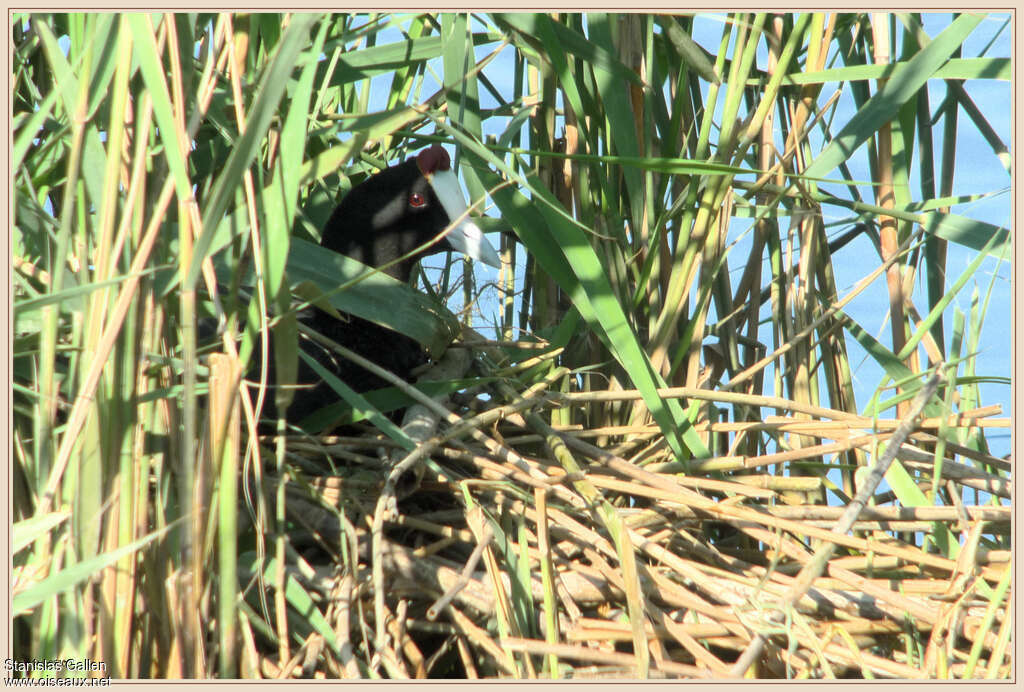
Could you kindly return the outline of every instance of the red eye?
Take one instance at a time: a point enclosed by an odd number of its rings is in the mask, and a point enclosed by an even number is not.
[[[425,197],[422,193],[416,192],[412,192],[409,197],[409,205],[413,208],[419,208],[424,206],[428,203]]]

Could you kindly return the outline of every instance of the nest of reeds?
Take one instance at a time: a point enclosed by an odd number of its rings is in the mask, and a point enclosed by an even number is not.
[[[996,547],[1009,544],[1009,462],[952,442],[952,432],[1009,424],[994,406],[944,421],[921,417],[921,394],[903,418],[886,421],[747,396],[750,412],[778,412],[731,422],[717,419],[718,405],[735,402],[728,391],[669,389],[660,394],[700,405],[693,429],[716,454],[711,458],[680,461],[651,422],[622,426],[558,425],[568,411],[611,401],[644,412],[637,391],[562,392],[565,373],[554,367],[523,392],[509,385],[508,376],[545,360],[542,350],[510,367],[504,351],[478,342],[472,350],[483,382],[478,388],[409,409],[404,428],[419,444],[411,451],[376,431],[287,441],[289,474],[283,495],[273,474],[261,481],[269,506],[283,496],[288,528],[286,569],[275,574],[250,572],[240,658],[243,676],[343,678],[859,678],[1008,677],[1011,660],[1010,552]],[[929,502],[905,507],[879,480],[892,467],[908,477]],[[466,369],[470,351],[452,348],[432,376],[443,380]],[[939,373],[924,388],[942,385]],[[836,473],[853,484],[840,488]]]

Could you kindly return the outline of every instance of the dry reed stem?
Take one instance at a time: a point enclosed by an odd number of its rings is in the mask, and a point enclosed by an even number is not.
[[[637,676],[643,660],[614,646],[636,646],[639,623],[651,676],[724,677],[734,654],[747,649],[758,636],[770,636],[757,672],[762,675],[824,676],[868,671],[883,677],[923,677],[937,670],[914,668],[894,654],[909,623],[925,636],[944,636],[946,642],[978,636],[985,651],[995,651],[1007,628],[1000,624],[983,631],[979,580],[995,585],[1010,555],[1006,550],[963,550],[956,561],[901,540],[902,532],[932,531],[936,522],[974,535],[1006,535],[1012,515],[1011,506],[920,506],[865,506],[849,527],[853,534],[837,535],[845,508],[811,504],[794,494],[820,487],[821,479],[734,472],[769,463],[783,466],[813,454],[836,454],[906,434],[909,442],[894,446],[906,467],[928,479],[935,459],[922,449],[929,431],[951,424],[962,429],[1003,426],[994,407],[944,419],[924,419],[908,433],[892,421],[870,419],[817,407],[788,406],[788,410],[826,416],[831,420],[801,422],[784,415],[741,424],[710,424],[703,428],[716,433],[776,436],[805,435],[834,442],[760,457],[737,457],[732,472],[679,474],[656,444],[643,451],[644,467],[590,442],[601,435],[622,437],[621,450],[653,433],[647,425],[593,429],[540,427],[533,434],[517,434],[537,424],[527,412],[539,399],[535,393],[468,418],[457,412],[446,418],[475,441],[460,442],[450,433],[435,437],[431,455],[436,464],[419,491],[461,498],[465,492],[490,519],[472,518],[464,507],[395,515],[380,524],[381,538],[400,530],[423,536],[415,548],[389,538],[382,543],[379,568],[388,575],[386,598],[409,610],[409,616],[385,608],[387,639],[376,660],[391,675],[428,671],[442,650],[420,662],[404,637],[428,631],[423,609],[440,596],[438,615],[459,633],[446,641],[466,667],[473,655],[472,676],[539,676],[541,659],[560,674]],[[1009,463],[974,452],[970,458],[947,445],[942,478],[954,489],[973,481],[997,490]],[[851,553],[834,556],[793,606],[791,625],[785,627],[766,618],[771,606],[799,586],[795,575],[812,561],[813,540],[832,541]],[[643,603],[640,623],[609,620],[610,613],[625,613],[630,582],[620,567],[621,552],[595,511],[611,512],[635,554],[637,597]],[[365,493],[381,486],[331,476],[306,486],[305,494],[334,507],[345,507],[346,492]],[[520,631],[510,567],[504,554],[523,559],[536,631]],[[380,467],[375,459],[355,452],[388,442],[332,437],[323,441],[335,456],[347,454],[367,471]],[[565,467],[541,444],[561,441],[579,468]],[[747,547],[709,539],[709,526],[746,538]],[[503,552],[483,532],[492,519],[503,526]],[[507,635],[488,634],[483,623],[502,619]],[[352,600],[376,598],[376,588],[354,590]],[[315,457],[326,449],[307,443],[296,448]],[[636,392],[616,392],[607,399],[636,400]],[[953,647],[954,665],[963,665],[967,653]],[[977,457],[989,464],[990,473],[969,465]],[[474,567],[473,552],[488,556],[483,567]],[[950,593],[960,593],[959,607],[950,611]],[[688,395],[694,392],[675,387],[664,394]],[[601,669],[582,665],[597,660],[610,665]],[[595,397],[568,397],[575,406]],[[712,393],[701,395],[716,400],[729,398]],[[362,547],[369,533],[360,528]],[[480,433],[483,420],[492,430]]]
[[[500,641],[501,646],[510,651],[520,651],[543,655],[554,655],[560,658],[565,658],[588,661],[597,661],[613,663],[632,669],[637,668],[637,659],[634,655],[610,651],[597,650],[587,647],[581,647],[564,644],[552,645],[540,640],[532,640],[517,638],[505,638]],[[654,669],[667,673],[689,678],[706,678],[710,677],[707,671],[698,667],[666,661],[661,666]]]

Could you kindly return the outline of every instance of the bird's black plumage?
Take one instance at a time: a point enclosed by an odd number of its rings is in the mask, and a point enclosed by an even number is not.
[[[460,250],[488,264],[499,265],[498,257],[474,224],[464,218],[465,207],[446,150],[435,144],[405,162],[379,172],[353,188],[333,212],[322,233],[321,246],[377,268],[403,282],[409,281],[416,262],[426,255],[442,251]],[[414,369],[427,362],[427,356],[420,344],[411,338],[353,315],[343,315],[342,321],[315,307],[300,312],[300,322],[406,380]],[[386,381],[321,344],[300,337],[300,348],[356,392],[366,392],[389,385]],[[339,399],[333,389],[300,357],[295,395],[285,418],[296,424],[322,407]],[[446,228],[455,225],[447,235],[431,244]],[[275,408],[271,405],[263,414],[273,417]]]

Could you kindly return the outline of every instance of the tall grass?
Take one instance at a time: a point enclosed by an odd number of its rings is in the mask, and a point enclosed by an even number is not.
[[[242,677],[294,674],[399,676],[416,657],[385,646],[382,592],[375,619],[315,600],[297,581],[286,488],[305,479],[283,419],[260,450],[255,422],[267,395],[283,410],[291,391],[265,389],[268,335],[274,333],[279,383],[295,378],[296,300],[325,302],[410,334],[439,357],[460,328],[440,297],[491,342],[490,405],[528,408],[523,392],[550,398],[519,420],[540,438],[577,505],[549,492],[518,490],[537,528],[510,532],[508,509],[486,484],[462,490],[470,527],[476,542],[505,541],[484,562],[512,581],[490,623],[509,646],[495,651],[483,630],[453,614],[461,659],[485,658],[480,674],[557,677],[577,652],[559,636],[580,614],[559,609],[546,518],[579,506],[603,541],[620,577],[630,674],[728,672],[720,650],[652,614],[651,574],[660,559],[627,519],[641,497],[587,476],[580,458],[599,459],[593,445],[637,467],[629,483],[699,478],[710,495],[766,465],[783,501],[811,508],[849,503],[878,451],[850,431],[867,424],[884,440],[937,368],[943,383],[918,412],[934,425],[913,439],[930,463],[898,455],[874,500],[915,508],[1005,504],[1008,464],[990,454],[981,384],[1009,380],[978,357],[992,297],[1010,245],[1008,228],[972,215],[971,203],[1005,194],[1006,188],[959,193],[958,166],[968,157],[1010,176],[1008,146],[969,93],[972,83],[1007,83],[1011,61],[970,39],[984,23],[1007,31],[1008,18],[956,15],[930,35],[920,14],[739,13],[706,17],[610,13],[320,14],[16,14],[12,15],[13,358],[14,657],[104,661],[110,677]],[[450,258],[422,278],[433,299],[322,251],[315,243],[336,201],[362,177],[438,140],[453,150],[466,188],[506,260],[498,276]],[[928,629],[905,632],[901,664],[937,677],[1009,675],[1009,582],[973,563],[960,566],[989,605],[974,649],[961,659],[935,656]],[[1004,525],[968,520],[887,533],[946,561],[1010,548]],[[343,527],[338,555],[343,589],[358,591],[359,527],[334,510]],[[871,285],[884,277],[888,333],[855,316]],[[546,650],[531,637],[530,559],[543,578]],[[364,399],[347,397],[402,448],[417,444]],[[882,378],[863,401],[852,353],[873,363]],[[826,675],[842,656],[785,659],[804,675]],[[771,553],[771,531],[745,534],[737,551]],[[663,626],[679,638],[682,659],[657,644]],[[859,672],[899,671],[860,657]],[[594,433],[566,448],[565,431]],[[965,130],[988,148],[964,150]],[[789,557],[814,547],[807,532]],[[725,523],[751,520],[722,509]]]

